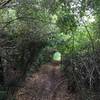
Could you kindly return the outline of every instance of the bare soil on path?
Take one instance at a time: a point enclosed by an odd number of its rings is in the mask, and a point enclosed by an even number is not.
[[[26,77],[23,88],[18,89],[18,90],[15,95],[16,96],[16,100],[79,100],[77,99],[76,98],[76,93],[70,93],[68,90],[67,81],[68,83],[67,79],[64,78],[64,76],[60,70],[60,66],[54,66],[50,64],[44,64],[46,65],[42,65],[40,69],[41,70],[37,72],[32,74],[32,76],[30,76]]]

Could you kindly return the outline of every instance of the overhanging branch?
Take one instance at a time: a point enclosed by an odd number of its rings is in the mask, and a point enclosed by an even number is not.
[[[2,29],[6,28],[6,27],[12,23],[17,20],[27,20],[31,19],[32,20],[36,20],[42,22],[44,22],[44,20],[40,19],[37,20],[36,18],[32,17],[25,17],[21,16],[23,17],[18,17],[10,21],[6,22],[5,21],[6,25],[4,25]],[[49,23],[51,22],[46,22]],[[3,23],[4,23],[4,22],[3,21]]]
[[[0,9],[1,9],[13,0],[8,0],[6,1],[0,2]]]

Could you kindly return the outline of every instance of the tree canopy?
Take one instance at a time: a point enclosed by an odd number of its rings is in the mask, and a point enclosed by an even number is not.
[[[98,65],[99,66],[98,62],[99,58],[98,56],[99,54],[98,52],[100,49],[100,0],[0,0],[0,60],[1,58],[0,66],[1,70],[6,70],[10,68],[10,66],[13,66],[13,69],[16,68],[22,72],[21,76],[24,76],[29,72],[38,70],[39,66],[40,65],[51,61],[53,53],[57,50],[62,54],[63,62],[63,66],[62,66],[66,74],[68,70],[68,76],[74,80],[76,79],[78,83],[76,84],[83,86],[80,82],[84,82],[88,79],[89,87],[96,83],[92,81],[97,81],[98,78],[100,73]],[[71,69],[66,67],[67,66],[71,66]],[[1,71],[0,74],[2,74],[3,71]],[[1,66],[7,66],[5,67],[1,68],[3,67]],[[73,77],[73,73],[75,74]],[[86,75],[87,77],[84,76]]]

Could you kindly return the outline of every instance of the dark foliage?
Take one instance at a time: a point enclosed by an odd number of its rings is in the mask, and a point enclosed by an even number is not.
[[[99,79],[100,75],[100,61],[99,63],[100,55],[99,57],[100,53],[98,51],[100,50],[96,51],[95,52],[90,54],[90,53],[85,54],[85,55],[78,54],[71,56],[73,55],[68,56],[68,54],[63,61],[64,68],[63,70],[66,76],[69,80],[69,83],[72,88],[74,87],[75,88],[82,93],[81,96],[83,95],[82,91],[84,91],[84,94],[86,90],[87,91],[96,92],[96,93],[98,92],[99,94],[100,90],[100,77]],[[85,91],[83,90],[85,89]],[[87,93],[86,94],[87,96]]]

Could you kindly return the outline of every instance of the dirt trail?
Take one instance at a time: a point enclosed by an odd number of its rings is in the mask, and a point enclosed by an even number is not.
[[[49,64],[50,65],[46,64],[48,65],[44,64],[46,65],[42,65],[40,71],[36,73],[35,73],[30,77],[26,77],[24,84],[24,87],[19,89],[16,94],[16,100],[76,100],[75,98],[75,94],[69,93],[67,87],[67,80],[65,80],[63,75],[60,70],[60,66],[53,66]]]

